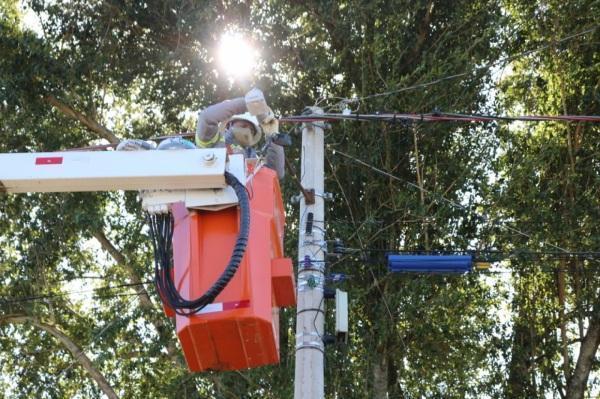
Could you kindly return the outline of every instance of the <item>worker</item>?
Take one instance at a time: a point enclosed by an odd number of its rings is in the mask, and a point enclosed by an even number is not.
[[[210,106],[199,112],[195,137],[197,148],[211,148],[226,147],[235,153],[242,153],[248,158],[256,158],[257,154],[254,147],[260,140],[264,132],[266,144],[265,165],[276,172],[280,179],[284,177],[285,169],[285,156],[283,146],[276,144],[273,140],[278,133],[278,122],[271,109],[267,106],[262,92],[255,88],[248,92],[246,96],[224,101]],[[195,148],[192,143],[180,137],[166,139],[156,147],[155,143],[137,139],[124,140],[118,145],[117,150],[122,151],[149,150],[157,148],[159,150]],[[251,107],[254,114],[248,111]]]
[[[264,132],[266,144],[265,165],[276,172],[280,180],[284,175],[285,157],[283,147],[273,142],[274,137],[278,132],[278,122],[270,108],[266,106],[262,92],[257,89],[253,89],[245,95],[247,96],[221,102],[208,107],[198,113],[197,127],[195,137],[198,148],[227,147],[236,153],[244,153],[247,158],[256,158],[256,153],[254,146],[259,142]],[[256,110],[252,103],[261,102],[261,106]],[[250,107],[259,115],[254,115],[248,111]]]

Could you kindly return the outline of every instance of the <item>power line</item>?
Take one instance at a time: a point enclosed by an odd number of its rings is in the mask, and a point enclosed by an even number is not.
[[[339,104],[357,102],[373,98],[381,97],[421,88],[432,86],[445,81],[451,80],[469,75],[472,71],[468,71],[443,77],[427,82],[380,93],[377,93],[361,97],[343,99]],[[509,62],[516,59],[545,49],[553,45],[559,44],[580,36],[593,32],[600,27],[600,23],[585,30],[568,35],[556,41],[552,41],[532,50],[528,50],[490,62],[479,69],[482,71],[486,70],[498,64]],[[104,150],[114,147],[113,144],[106,145],[90,146],[65,150],[68,151],[87,151]],[[194,132],[182,132],[172,135],[162,136],[151,138],[153,140],[159,140],[176,137],[194,137]],[[278,120],[281,122],[308,122],[312,120],[300,120],[293,117],[283,117]],[[339,99],[342,97],[328,97],[320,100],[323,101],[329,99]],[[506,117],[497,117],[501,119]]]
[[[520,250],[509,251],[493,250],[407,250],[371,248],[366,248],[362,249],[358,248],[353,248],[343,247],[344,250],[352,252],[372,252],[393,253],[416,254],[461,254],[477,256],[478,255],[496,256],[505,258],[512,257],[550,257],[563,258],[567,257],[592,259],[593,258],[600,258],[600,252],[592,251],[573,251],[569,252],[551,251],[542,251]]]
[[[483,66],[479,71],[484,71],[489,69],[496,65],[512,61],[518,58],[541,51],[553,45],[559,44],[594,31],[600,27],[600,23],[587,29],[564,37],[556,41],[552,41],[532,50],[528,50],[490,62]],[[373,94],[358,98],[346,99],[345,102],[356,102],[379,97],[386,96],[420,88],[431,86],[446,81],[469,75],[471,71],[464,72],[436,79],[432,81],[415,85],[379,93]]]
[[[325,121],[353,121],[372,122],[376,121],[383,122],[463,122],[512,122],[516,121],[531,122],[587,122],[596,123],[600,122],[600,115],[534,115],[504,116],[484,114],[469,114],[438,112],[431,113],[385,113],[365,114],[353,113],[355,114],[331,113],[319,115],[300,115],[288,116],[280,118],[280,122],[292,122],[290,123]]]
[[[112,321],[106,324],[98,333],[94,335],[90,341],[88,346],[94,343],[101,336],[111,327],[118,321],[121,320],[120,317],[123,314],[120,312],[115,315]],[[57,373],[56,376],[57,378],[72,368],[77,362],[77,358],[75,358],[68,367],[66,367]],[[127,309],[134,301],[135,297],[139,296],[141,294],[137,293],[138,294],[130,294],[134,295],[129,301],[126,305]],[[81,350],[83,353],[83,348]]]
[[[11,302],[0,302],[0,306],[5,304],[12,305],[21,303],[42,302],[53,301],[53,298],[46,299],[32,298],[28,298],[26,297],[22,299],[20,298],[15,298],[15,300]],[[138,296],[147,295],[144,293],[137,292],[135,293],[118,293],[106,295],[96,295],[93,299],[109,299],[121,297]]]
[[[33,302],[56,298],[73,295],[89,293],[93,293],[104,290],[111,290],[132,287],[141,286],[154,283],[151,281],[144,281],[146,282],[134,283],[128,283],[110,286],[100,287],[88,290],[70,291],[58,293],[37,295],[20,297],[0,297],[0,304],[14,304],[24,302]],[[101,295],[96,297],[100,299],[110,298],[118,296],[141,295],[138,293],[134,294],[123,294]]]
[[[400,112],[390,113],[381,113],[367,114],[353,113],[349,114],[341,113],[327,113],[319,115],[295,115],[283,116],[278,119],[280,123],[304,123],[326,121],[330,122],[337,121],[386,122],[395,123],[418,122],[510,122],[518,121],[529,122],[585,122],[596,123],[600,122],[600,115],[531,115],[509,116],[482,114],[471,114],[453,113],[436,111],[429,113],[404,113]],[[63,151],[103,151],[116,146],[112,144],[67,149]],[[161,140],[169,138],[176,138],[181,137],[186,138],[193,137],[195,133],[189,132],[183,132],[177,134],[150,138],[149,140]]]
[[[431,191],[423,188],[417,185],[367,163],[359,159],[338,150],[334,150],[334,155],[339,154],[348,159],[349,159],[378,173],[417,189],[449,204],[454,207],[475,215],[483,219],[484,222],[499,225],[512,232],[532,240],[533,238],[530,234],[506,224],[506,222],[500,221],[494,221],[489,217],[487,215],[476,212],[456,202],[435,194]],[[564,253],[572,252],[554,244],[544,243],[547,245]]]

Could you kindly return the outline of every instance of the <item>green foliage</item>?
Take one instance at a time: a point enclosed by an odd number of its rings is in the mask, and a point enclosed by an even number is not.
[[[500,214],[514,221],[513,227],[528,234],[518,236],[498,235],[498,244],[506,248],[536,248],[543,250],[591,251],[598,248],[598,226],[593,222],[598,216],[598,144],[594,137],[598,126],[587,124],[548,124],[532,126],[508,126],[500,132],[502,155],[494,167],[500,176],[492,199]],[[499,105],[510,112],[533,114],[598,114],[598,39],[597,20],[593,15],[599,11],[597,2],[589,1],[549,2],[543,7],[535,7],[517,2],[506,2],[513,22],[514,51],[525,51],[544,43],[551,43],[540,51],[529,54],[513,63],[513,74],[504,80]],[[538,262],[518,261],[518,267],[525,270],[538,270],[522,275],[516,281],[513,307],[516,314],[507,395],[541,397],[551,392],[564,393],[572,375],[577,352],[572,342],[583,338],[590,313],[597,305],[598,282],[595,271],[597,267],[597,260],[565,259],[558,261],[542,259]],[[559,40],[585,30],[590,32],[571,38],[568,42]],[[565,281],[565,294],[560,293],[561,280]],[[526,370],[530,378],[522,379],[522,370]],[[565,335],[555,333],[562,327],[567,331]],[[547,271],[563,270],[556,275]]]
[[[0,0],[0,152],[50,151],[99,143],[99,136],[49,100],[53,98],[78,113],[111,129],[119,138],[172,134],[184,128],[184,112],[242,94],[255,85],[263,89],[278,114],[296,114],[316,102],[327,110],[426,112],[432,111],[561,114],[599,114],[598,30],[563,41],[558,40],[596,25],[599,5],[593,1],[546,2],[542,5],[517,1],[259,1],[251,3],[174,1],[30,1],[25,3],[40,19],[43,33],[28,30],[17,1]],[[347,346],[327,349],[326,392],[327,398],[510,397],[545,397],[564,390],[569,376],[563,373],[564,343],[557,330],[566,325],[568,340],[579,339],[599,296],[595,261],[512,259],[502,264],[514,272],[512,277],[475,274],[461,277],[389,275],[382,254],[384,250],[557,249],[595,251],[598,247],[598,128],[584,124],[495,125],[405,123],[334,123],[326,137],[326,188],[335,194],[327,209],[328,236],[359,250],[328,267],[351,276],[345,287],[350,295],[351,338]],[[0,322],[10,315],[25,315],[55,325],[77,344],[120,397],[280,398],[293,396],[295,311],[286,309],[281,316],[281,364],[245,372],[187,374],[171,323],[163,316],[153,286],[105,287],[151,280],[151,250],[137,199],[132,193],[0,196],[0,298],[45,297],[23,301],[0,300]],[[0,387],[8,397],[100,397],[102,391],[58,340],[29,324],[0,325]],[[258,78],[233,81],[221,76],[214,52],[221,34],[232,28],[245,32],[262,52]],[[288,203],[287,254],[295,255],[298,210]],[[515,56],[506,77],[498,77],[496,59]],[[282,184],[286,201],[298,191],[290,172]],[[343,153],[397,176],[393,180],[360,165]],[[123,258],[119,261],[98,243],[100,233]],[[292,164],[299,164],[299,137],[287,153]],[[557,284],[564,276],[566,294],[559,299]],[[384,97],[368,95],[416,86]],[[563,276],[553,272],[559,267],[571,271]]]

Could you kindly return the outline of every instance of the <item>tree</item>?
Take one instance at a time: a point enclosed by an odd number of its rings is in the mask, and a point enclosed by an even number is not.
[[[497,167],[501,177],[498,184],[498,194],[494,199],[504,216],[514,221],[513,226],[528,233],[529,237],[502,237],[503,245],[559,251],[593,251],[597,246],[598,229],[592,221],[597,217],[597,169],[594,165],[598,147],[592,133],[597,131],[597,126],[586,124],[548,124],[527,127],[507,126],[501,135],[504,152]],[[558,392],[563,398],[583,398],[598,347],[597,292],[598,288],[594,272],[597,260],[567,256],[557,261],[543,259],[534,263],[524,262],[520,265],[524,270],[514,298],[521,327],[515,328],[510,369],[514,371],[507,387],[507,393],[514,396],[542,397],[549,392]],[[530,53],[513,63],[514,72],[503,81],[502,107],[510,111],[537,114],[598,114],[597,91],[597,33],[593,16],[598,6],[595,2],[548,2],[542,6],[507,2],[513,21],[513,45],[510,52],[518,53],[548,43],[538,51]],[[524,371],[532,378],[522,379]]]
[[[25,28],[17,1],[1,0],[0,17],[0,151],[47,151],[107,143],[130,137],[149,138],[185,130],[185,111],[244,93],[255,84],[263,89],[279,115],[296,114],[316,102],[330,111],[483,112],[597,113],[596,31],[562,42],[557,40],[593,23],[595,3],[583,0],[537,6],[512,1],[318,1],[194,2],[190,1],[96,2],[76,0],[66,4],[33,0],[26,3],[41,20],[40,34]],[[535,263],[524,257],[513,259],[514,291],[505,287],[502,279],[476,274],[462,277],[389,275],[382,255],[386,250],[547,249],[541,242],[572,250],[597,249],[597,148],[588,125],[542,125],[529,131],[515,126],[411,123],[401,120],[388,124],[336,123],[327,134],[327,188],[335,194],[327,213],[329,238],[340,237],[353,252],[328,267],[350,274],[351,338],[348,347],[327,349],[326,397],[541,397],[557,391],[568,397],[582,397],[597,349],[597,284],[591,260],[566,258]],[[285,311],[281,317],[282,364],[242,372],[190,374],[185,369],[171,323],[162,314],[151,280],[151,251],[139,204],[131,192],[8,196],[0,197],[0,309],[0,319],[11,322],[0,326],[1,383],[10,397],[99,396],[113,391],[117,397],[161,397],[276,398],[292,396],[295,311]],[[221,76],[213,51],[221,34],[232,28],[246,33],[263,52],[257,78],[233,81]],[[513,74],[495,88],[497,59],[511,56]],[[90,359],[85,370],[77,365],[66,342],[71,342]],[[497,316],[510,296],[514,305],[511,322],[502,325]],[[298,190],[291,170],[283,185],[286,200]],[[297,246],[295,233],[289,229],[285,246],[292,257]],[[288,204],[288,226],[298,225],[298,212]],[[292,165],[298,161],[299,147],[297,142],[287,153]],[[572,361],[574,340],[582,343],[578,361]],[[68,292],[85,290],[83,301]],[[543,51],[522,54],[547,43]],[[500,97],[497,105],[490,98],[494,92]],[[528,233],[520,236],[506,226]]]

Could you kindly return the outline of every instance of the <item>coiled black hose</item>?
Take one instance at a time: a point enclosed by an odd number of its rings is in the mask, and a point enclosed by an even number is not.
[[[165,214],[147,214],[147,218],[154,249],[155,263],[155,283],[161,299],[179,315],[190,315],[196,313],[212,302],[222,291],[234,276],[245,253],[248,241],[250,226],[250,205],[247,191],[244,185],[232,174],[225,172],[225,182],[233,188],[238,198],[240,209],[240,228],[232,254],[228,263],[223,272],[211,287],[201,296],[195,299],[187,300],[180,295],[173,281],[172,237],[174,226],[174,221],[171,213]]]

